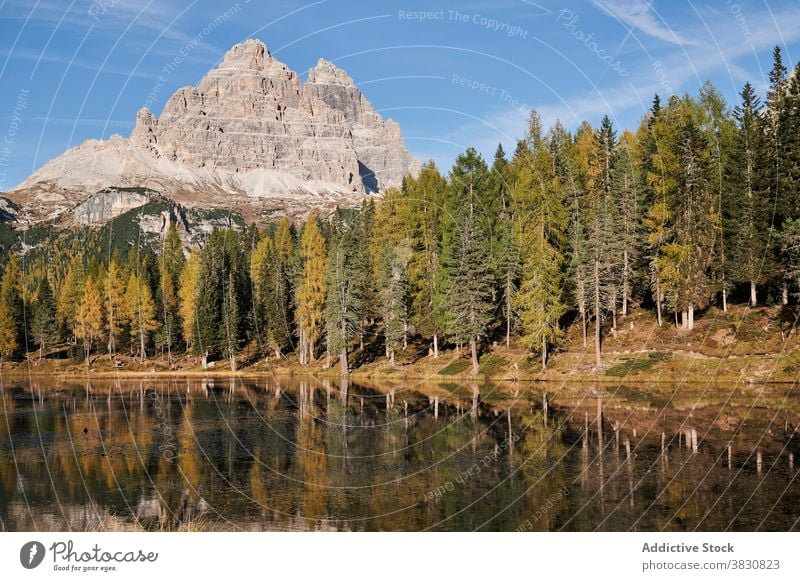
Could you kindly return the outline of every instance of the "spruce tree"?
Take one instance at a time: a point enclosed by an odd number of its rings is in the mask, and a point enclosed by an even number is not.
[[[46,275],[41,277],[38,287],[36,302],[34,306],[31,327],[32,335],[39,348],[39,361],[41,361],[43,356],[44,350],[52,346],[56,340],[57,334],[55,319],[55,302],[52,291]]]
[[[473,375],[478,373],[478,353],[482,339],[487,336],[492,318],[494,294],[493,270],[490,254],[489,236],[484,228],[485,218],[481,197],[478,192],[487,187],[487,173],[485,163],[474,150],[468,149],[466,153],[459,156],[450,175],[451,196],[461,202],[453,209],[455,220],[445,249],[444,270],[446,280],[444,297],[447,316],[445,329],[450,340],[458,344],[469,344]]]

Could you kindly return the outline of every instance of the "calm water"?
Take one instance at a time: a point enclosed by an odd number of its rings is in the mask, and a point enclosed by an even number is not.
[[[522,393],[502,396],[490,385],[388,385],[269,379],[54,382],[27,379],[20,382],[4,381],[0,390],[0,526],[5,530],[505,530],[794,530],[800,528],[800,481],[796,459],[799,449],[797,396],[786,389],[773,388],[769,395],[721,391],[713,396],[665,394],[654,400],[635,388],[610,389],[611,393],[564,396],[553,386],[545,410],[542,386],[524,387]]]

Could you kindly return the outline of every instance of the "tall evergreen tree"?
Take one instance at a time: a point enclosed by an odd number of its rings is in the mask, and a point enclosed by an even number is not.
[[[489,238],[483,227],[485,219],[481,197],[478,192],[487,187],[487,172],[485,162],[474,150],[468,149],[466,153],[459,155],[451,172],[450,182],[453,189],[451,195],[461,202],[454,210],[455,214],[454,228],[449,234],[449,245],[445,247],[444,271],[447,278],[445,301],[447,316],[446,331],[451,340],[458,344],[469,344],[473,374],[477,374],[479,366],[478,356],[481,340],[487,336],[492,318],[494,293]]]
[[[52,291],[46,274],[40,278],[37,294],[36,302],[34,306],[31,327],[32,336],[39,347],[39,361],[41,361],[44,351],[53,345],[57,336],[57,330],[55,320],[55,302]]]

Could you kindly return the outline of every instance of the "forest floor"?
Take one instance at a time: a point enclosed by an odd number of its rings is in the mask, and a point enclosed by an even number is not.
[[[357,346],[350,354],[351,378],[442,382],[481,381],[542,381],[564,383],[696,384],[794,382],[800,378],[800,337],[797,332],[797,320],[800,313],[796,308],[766,307],[750,308],[734,304],[726,312],[714,307],[697,314],[693,332],[678,329],[671,318],[659,326],[651,310],[633,308],[628,315],[618,319],[616,332],[608,324],[604,327],[601,363],[597,366],[593,343],[593,328],[589,327],[586,348],[579,319],[569,325],[559,348],[552,353],[546,370],[542,369],[540,356],[529,352],[519,345],[491,345],[481,354],[479,375],[472,376],[468,350],[441,350],[438,359],[429,354],[429,345],[420,341],[397,353],[395,367],[384,357],[382,344],[378,338],[366,338],[364,350]],[[92,354],[87,365],[67,357],[67,346],[50,351],[40,362],[38,352],[31,353],[27,360],[6,362],[2,369],[2,376],[18,377],[30,374],[70,377],[215,376],[233,376],[226,360],[218,360],[207,370],[202,369],[199,356],[181,354],[173,357],[171,367],[166,356],[150,357],[142,364],[135,357],[117,356],[124,366],[117,368],[107,354]],[[295,376],[306,375],[339,377],[338,365],[325,369],[322,360],[308,366],[300,366],[296,356],[264,358],[254,344],[242,350],[237,359],[237,376],[256,375]]]

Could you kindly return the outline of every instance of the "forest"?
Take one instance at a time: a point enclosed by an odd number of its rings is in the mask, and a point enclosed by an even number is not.
[[[727,104],[719,91],[708,82],[694,95],[655,97],[636,130],[618,130],[607,115],[596,128],[585,121],[572,133],[559,122],[546,129],[534,110],[523,138],[509,156],[500,145],[490,163],[471,148],[460,154],[446,176],[431,161],[397,188],[366,199],[360,208],[338,209],[330,216],[309,215],[301,224],[284,219],[264,229],[251,226],[214,229],[200,248],[184,249],[179,224],[171,223],[157,245],[86,243],[91,235],[55,239],[5,258],[0,291],[0,359],[38,359],[58,345],[70,345],[88,362],[93,354],[124,355],[140,359],[190,352],[206,362],[225,359],[235,371],[240,350],[255,346],[265,359],[295,355],[301,366],[317,361],[348,374],[351,354],[376,339],[390,364],[413,341],[426,345],[428,356],[438,357],[442,349],[463,349],[476,373],[480,354],[495,342],[524,347],[546,367],[550,353],[557,351],[567,325],[580,325],[585,346],[602,364],[604,335],[614,332],[633,307],[651,309],[659,325],[677,325],[677,332],[691,333],[696,319],[712,304],[726,311],[729,303],[790,305],[800,290],[800,65],[789,74],[777,47],[764,98],[747,82],[735,104]]]

